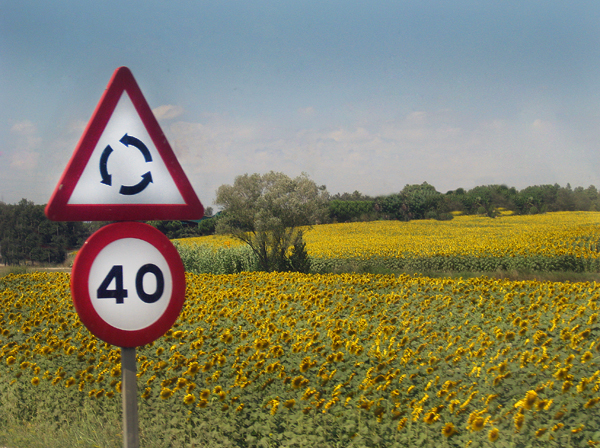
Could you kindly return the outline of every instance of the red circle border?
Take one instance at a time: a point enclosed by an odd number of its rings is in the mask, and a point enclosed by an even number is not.
[[[71,276],[71,288],[73,303],[81,321],[94,335],[105,342],[116,346],[128,348],[141,346],[154,341],[166,333],[172,326],[181,312],[185,300],[186,284],[184,267],[178,252],[171,242],[162,232],[147,224],[136,222],[118,222],[103,227],[90,236],[78,252],[73,265]],[[130,331],[114,327],[102,319],[93,306],[89,291],[89,276],[93,263],[101,250],[111,243],[123,238],[133,238],[142,240],[154,246],[164,257],[169,267],[173,283],[170,301],[160,318],[146,328]]]

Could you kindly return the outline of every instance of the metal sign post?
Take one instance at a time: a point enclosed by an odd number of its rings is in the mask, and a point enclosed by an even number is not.
[[[138,412],[137,395],[136,358],[136,351],[135,347],[121,347],[122,391],[123,423],[123,443],[124,448],[139,448]]]

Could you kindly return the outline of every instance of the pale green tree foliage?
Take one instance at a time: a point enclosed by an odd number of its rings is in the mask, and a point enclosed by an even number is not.
[[[293,179],[282,173],[272,171],[263,175],[257,174],[236,176],[233,185],[222,185],[217,191],[216,204],[222,208],[222,213],[216,228],[217,233],[228,233],[248,244],[257,257],[260,269],[266,271],[294,271],[307,272],[310,266],[300,228],[324,222],[328,212],[327,204],[329,196],[324,186],[317,186],[305,173]]]

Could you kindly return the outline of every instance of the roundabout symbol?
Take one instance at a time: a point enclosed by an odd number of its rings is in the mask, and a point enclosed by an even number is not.
[[[119,193],[123,195],[134,195],[143,191],[149,184],[153,182],[151,172],[148,171],[142,175],[142,180],[138,183],[131,186],[121,185]],[[108,173],[108,169],[107,167],[109,156],[113,153],[113,148],[109,145],[107,145],[101,155],[99,167],[102,180],[101,183],[111,187],[112,183],[112,175]],[[127,147],[131,145],[138,149],[142,154],[146,163],[152,162],[152,157],[150,152],[144,143],[135,137],[129,136],[127,133],[118,141]]]
[[[46,217],[56,221],[137,221],[160,220],[195,220],[203,217],[203,207],[166,138],[158,122],[129,69],[121,67],[115,71],[45,209]],[[150,278],[150,273],[143,278]]]

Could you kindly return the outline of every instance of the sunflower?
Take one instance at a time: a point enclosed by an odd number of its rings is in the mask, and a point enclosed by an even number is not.
[[[183,331],[177,330],[172,335],[173,338],[177,339],[181,339],[184,335]]]
[[[532,408],[535,403],[537,399],[537,394],[535,391],[531,390],[526,393],[526,396],[524,402],[524,406],[528,411]]]
[[[299,369],[301,373],[305,373],[306,371],[310,369],[311,365],[310,361],[303,361],[300,365]]]
[[[325,411],[328,410],[335,405],[336,402],[338,401],[337,398],[333,398],[335,399],[332,399],[325,404],[324,409],[325,409],[323,412],[325,413]],[[375,415],[379,418],[381,418],[381,414],[378,415],[376,411]]]
[[[183,400],[184,404],[189,405],[193,404],[195,400],[195,398],[193,394],[186,394]]]
[[[543,427],[537,430],[535,434],[536,438],[538,438],[542,436],[547,432],[547,428]]]
[[[585,425],[583,424],[581,424],[577,427],[572,429],[571,432],[572,433],[576,433],[580,432],[584,429]]]
[[[399,422],[397,426],[397,430],[400,431],[404,428],[407,422],[407,418],[405,417],[399,421]]]
[[[488,438],[491,442],[495,442],[499,437],[499,432],[498,428],[495,428],[495,427],[491,429],[488,434]]]
[[[524,423],[524,415],[519,413],[515,415],[514,420],[515,427],[518,432],[521,430]]]
[[[228,344],[232,342],[233,341],[233,337],[228,331],[221,336],[220,340],[226,344]]]
[[[283,404],[284,407],[288,409],[292,409],[295,405],[295,403],[296,403],[294,399],[292,399],[285,401]]]
[[[40,382],[40,381],[39,377],[33,377],[31,380],[31,384],[35,386],[38,386]]]
[[[305,380],[306,379],[302,376],[298,376],[294,378],[293,379],[291,383],[292,383],[292,387],[296,388],[296,389],[302,386]]]
[[[204,399],[200,399],[198,402],[197,406],[201,408],[205,408],[208,404],[208,401]]]
[[[473,421],[471,425],[472,430],[474,431],[478,431],[482,430],[485,425],[485,421],[484,418],[480,417],[476,417]]]
[[[432,424],[438,420],[440,415],[434,412],[428,412],[423,419],[426,424]]]
[[[457,432],[452,422],[447,422],[444,426],[441,431],[444,437],[448,438],[450,437]]]
[[[189,365],[188,369],[186,373],[188,373],[194,375],[200,370],[200,367],[198,363],[197,362],[193,362]]]
[[[498,394],[492,394],[488,396],[485,402],[485,403],[487,406],[490,402],[498,397]]]
[[[206,389],[205,389],[200,392],[200,399],[203,400],[207,400],[209,398],[210,394],[210,390]]]
[[[168,399],[169,398],[173,395],[173,391],[171,389],[167,388],[163,388],[160,393],[160,398],[164,400]]]

